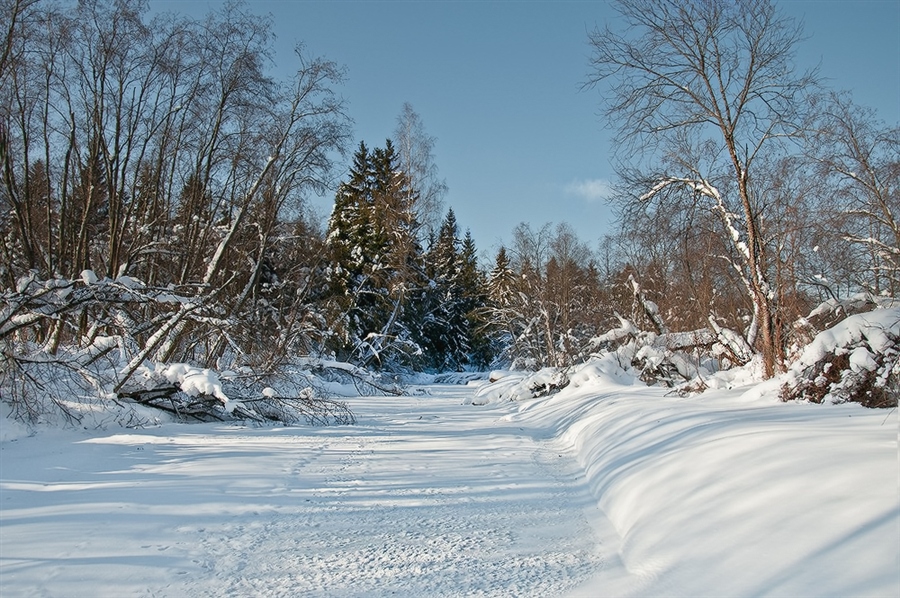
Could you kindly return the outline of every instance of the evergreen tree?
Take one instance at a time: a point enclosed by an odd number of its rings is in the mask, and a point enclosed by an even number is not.
[[[330,293],[334,308],[332,319],[338,320],[337,325],[340,340],[334,348],[342,358],[349,358],[351,353],[372,326],[368,316],[371,306],[370,288],[373,268],[372,259],[375,242],[372,225],[373,158],[365,144],[361,142],[355,154],[348,180],[340,185],[335,198],[335,203],[329,223],[326,242],[331,264],[328,275]]]
[[[495,265],[489,276],[488,287],[488,296],[491,306],[497,308],[504,308],[509,307],[513,304],[515,297],[516,275],[511,266],[511,262],[505,247],[501,246],[495,259]]]
[[[401,167],[399,154],[395,151],[392,141],[387,139],[384,149],[377,149],[375,153],[375,186],[373,206],[376,212],[375,225],[379,240],[383,244],[381,250],[381,275],[377,280],[380,286],[383,303],[380,319],[383,323],[374,348],[380,353],[388,349],[390,359],[402,365],[416,365],[411,362],[421,351],[415,340],[418,324],[417,310],[412,307],[425,284],[423,251],[417,235],[419,228],[415,212],[417,195],[411,184],[409,175]]]
[[[487,297],[486,306],[481,311],[485,323],[485,333],[491,341],[492,354],[496,355],[505,352],[507,356],[516,354],[516,344],[523,324],[521,310],[521,296],[518,290],[518,277],[513,269],[506,248],[501,246],[495,258],[495,264],[489,275],[487,283]]]
[[[421,228],[416,218],[417,191],[411,187],[409,177],[402,169],[392,143],[389,139],[383,147],[370,152],[363,143],[359,146],[347,181],[340,186],[329,225],[327,244],[330,261],[329,290],[336,335],[332,347],[340,357],[369,365],[401,365],[427,368],[439,371],[458,369],[470,364],[486,365],[491,360],[491,345],[481,328],[481,311],[487,298],[484,277],[478,269],[475,245],[470,233],[461,242],[455,212],[449,210],[427,253],[423,251],[418,235]]]
[[[423,325],[424,342],[427,352],[429,365],[436,370],[456,369],[459,365],[459,358],[464,345],[464,329],[459,312],[461,296],[459,285],[459,248],[458,227],[454,211],[450,209],[440,227],[436,242],[429,253],[428,260],[428,270],[431,282],[430,304],[431,308]]]
[[[475,367],[482,368],[489,366],[494,357],[494,351],[485,327],[484,308],[487,304],[487,282],[477,263],[477,250],[470,231],[467,231],[462,243],[462,247],[460,255],[460,276],[459,283],[461,288],[462,308],[466,322],[466,333],[468,349],[467,362]]]
[[[483,299],[485,280],[477,264],[477,250],[471,233],[468,229],[462,243],[459,258],[459,283],[462,290],[462,295],[466,303],[465,307],[467,312],[478,307],[478,303],[483,303]]]
[[[410,206],[415,197],[409,186],[409,178],[398,168],[398,157],[389,139],[384,147],[369,152],[363,142],[357,151],[348,181],[339,188],[329,225],[328,240],[331,262],[330,288],[337,313],[333,315],[341,321],[338,346],[334,347],[343,358],[352,358],[365,364],[383,364],[390,353],[392,360],[416,351],[411,342],[410,319],[405,312],[413,291],[422,285],[422,250],[415,233],[417,226]]]
[[[430,261],[432,270],[432,277],[446,282],[456,277],[458,270],[458,258],[460,242],[458,235],[458,226],[454,211],[450,208],[439,230],[436,242],[433,249]]]
[[[464,239],[460,241],[455,213],[450,209],[428,254],[427,269],[431,283],[426,299],[428,305],[422,327],[422,343],[427,351],[429,367],[438,370],[457,370],[469,365],[484,366],[492,360],[490,345],[485,336],[481,324],[481,313],[486,298],[484,278],[477,266],[477,251],[471,234],[467,232]]]
[[[416,236],[418,226],[412,208],[415,201],[415,194],[411,187],[408,175],[400,170],[398,155],[395,151],[392,143],[388,138],[384,149],[376,148],[373,158],[373,223],[383,276],[382,285],[395,294],[401,294],[407,290],[417,268],[421,263],[421,247]]]
[[[369,179],[371,168],[369,152],[362,141],[354,157],[354,163],[347,182],[341,184],[335,198],[335,203],[328,226],[327,244],[333,266],[330,280],[332,293],[337,296],[350,295],[363,273],[363,261],[365,237],[369,229],[366,205],[369,201],[370,189]]]

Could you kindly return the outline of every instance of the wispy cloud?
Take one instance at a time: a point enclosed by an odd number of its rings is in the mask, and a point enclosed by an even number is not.
[[[609,180],[601,179],[594,179],[576,180],[568,184],[565,188],[566,193],[579,197],[587,201],[594,202],[604,201],[610,197],[612,190],[612,186]]]

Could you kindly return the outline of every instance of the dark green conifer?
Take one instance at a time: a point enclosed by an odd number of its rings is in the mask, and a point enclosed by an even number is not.
[[[423,285],[421,246],[416,237],[417,225],[410,206],[414,198],[409,183],[409,177],[398,168],[399,159],[389,139],[384,147],[369,152],[363,142],[357,151],[348,181],[342,184],[336,197],[334,211],[329,223],[328,242],[331,262],[331,290],[334,304],[342,315],[341,340],[337,349],[341,355],[365,364],[384,364],[386,358],[403,360],[401,354],[415,352],[411,346],[407,306],[416,289]]]
[[[470,231],[467,231],[462,243],[462,247],[460,255],[460,269],[459,282],[462,297],[461,310],[464,314],[466,329],[466,344],[468,348],[466,359],[468,364],[477,368],[484,368],[489,366],[494,357],[494,349],[487,331],[484,309],[487,303],[487,282],[483,273],[478,267],[477,260],[477,250]]]

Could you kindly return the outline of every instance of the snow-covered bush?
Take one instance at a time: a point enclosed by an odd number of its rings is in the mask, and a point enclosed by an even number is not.
[[[869,407],[897,407],[900,394],[900,308],[885,308],[850,316],[818,334],[802,351],[785,375],[781,393],[783,400],[806,400],[817,403],[829,402],[834,403],[857,402]]]
[[[792,327],[792,336],[795,342],[787,351],[790,361],[796,360],[807,345],[812,342],[816,335],[825,330],[831,328],[850,316],[870,312],[877,309],[894,307],[896,300],[890,297],[876,296],[869,293],[858,293],[842,299],[831,298],[821,303],[811,310],[809,314],[796,320]]]
[[[710,319],[711,327],[683,332],[666,332],[658,333],[638,329],[633,322],[619,316],[620,326],[592,339],[591,344],[595,350],[594,356],[614,354],[617,363],[626,364],[642,380],[649,385],[661,384],[682,389],[686,383],[691,383],[691,388],[696,391],[704,388],[703,380],[720,370],[747,363],[752,353],[741,335],[718,325],[714,320]]]
[[[111,421],[132,425],[152,424],[161,416],[190,420],[234,420],[326,423],[351,423],[354,418],[344,404],[330,398],[327,379],[320,381],[311,369],[324,373],[337,370],[360,386],[366,382],[368,374],[348,366],[344,372],[339,366],[298,367],[285,359],[265,359],[242,350],[233,339],[240,328],[218,316],[219,308],[205,297],[179,295],[172,289],[151,287],[131,277],[101,278],[88,269],[77,279],[40,280],[34,273],[21,278],[15,288],[0,294],[0,395],[8,415],[27,423],[102,425]],[[173,332],[183,324],[182,333],[191,345],[198,346],[212,337],[229,341],[232,365],[244,374],[227,376],[191,363],[168,363],[159,355],[174,338]],[[262,392],[276,385],[263,382],[269,378],[278,378],[279,391]],[[209,362],[210,353],[201,349],[199,363]]]
[[[481,405],[503,401],[514,401],[540,397],[553,394],[569,385],[569,377],[566,369],[555,368],[544,368],[536,372],[524,372],[520,371],[500,373],[496,372],[492,373],[489,384],[483,385],[477,390],[471,404]]]

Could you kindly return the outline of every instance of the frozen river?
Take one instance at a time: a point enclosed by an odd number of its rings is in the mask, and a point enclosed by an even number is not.
[[[476,408],[461,404],[471,389],[464,386],[434,386],[407,397],[366,397],[350,401],[358,425],[323,428],[247,428],[224,425],[167,425],[155,429],[82,433],[48,432],[2,444],[2,522],[0,548],[0,586],[4,597],[19,596],[549,596],[567,594],[604,565],[591,523],[602,517],[572,455],[562,452],[505,418],[512,404]]]

